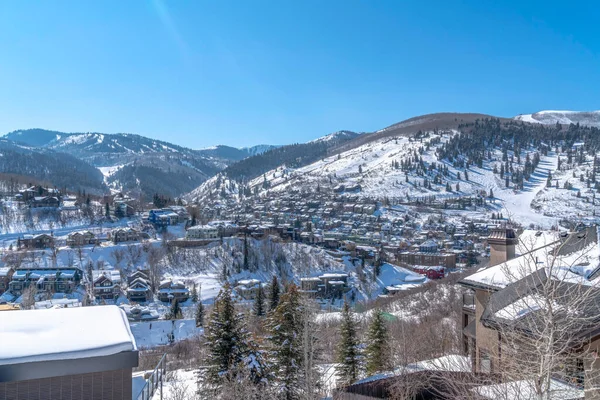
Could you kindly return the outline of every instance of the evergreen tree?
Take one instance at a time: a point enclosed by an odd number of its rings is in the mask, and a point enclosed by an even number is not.
[[[200,327],[204,325],[204,307],[202,301],[198,301],[196,309],[195,320],[197,328],[198,327]]]
[[[279,302],[280,293],[280,289],[277,277],[275,274],[272,279],[272,281],[270,285],[269,306],[269,310],[271,311],[275,310]]]
[[[258,289],[255,299],[254,304],[253,310],[255,315],[260,317],[264,315],[265,313],[265,306],[264,291],[262,283],[260,283]]]
[[[174,297],[171,303],[171,307],[169,315],[170,315],[170,319],[181,319],[182,317],[182,311],[180,306],[179,301],[176,297]]]
[[[279,304],[269,317],[268,323],[270,346],[270,357],[277,387],[276,389],[282,399],[289,400],[316,398],[316,392],[318,379],[314,362],[315,352],[314,324],[309,317],[308,310],[302,299],[297,287],[292,284],[282,296]]]
[[[250,351],[249,335],[246,329],[242,314],[236,311],[229,284],[226,284],[220,292],[215,301],[209,320],[204,332],[204,340],[208,350],[202,363],[206,367],[199,376],[199,387],[198,394],[207,398],[213,397],[222,391],[223,386],[232,381],[236,381],[238,376],[241,371]]]
[[[489,198],[494,198],[494,194],[492,189],[490,189],[489,196]]]
[[[105,206],[105,215],[107,218],[110,217],[110,207],[108,203],[106,203]]]
[[[389,340],[388,329],[381,310],[376,310],[373,316],[367,335],[367,346],[365,350],[366,366],[366,372],[368,376],[389,369],[390,365]]]
[[[246,270],[248,270],[249,266],[248,253],[248,244],[247,235],[245,232],[244,236],[243,249],[243,257],[244,255],[243,264],[243,268]]]
[[[194,283],[192,288],[191,295],[191,299],[193,302],[197,302],[198,300],[198,292],[196,286],[196,284]]]
[[[342,319],[340,327],[340,339],[337,352],[337,361],[336,372],[338,376],[338,382],[343,386],[351,384],[359,378],[362,366],[362,362],[357,334],[355,317],[347,301],[345,302],[342,312]]]

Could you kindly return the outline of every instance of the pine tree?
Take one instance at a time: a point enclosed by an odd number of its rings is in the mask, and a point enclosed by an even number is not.
[[[204,325],[204,307],[202,301],[199,301],[197,304],[195,317],[196,327],[200,327]]]
[[[269,306],[269,310],[271,311],[275,310],[279,303],[280,293],[280,289],[278,281],[277,276],[273,275],[272,281],[270,285]]]
[[[246,330],[242,314],[236,312],[230,286],[226,284],[220,292],[215,301],[208,324],[204,332],[204,340],[208,350],[203,361],[206,368],[199,377],[199,389],[198,394],[208,398],[215,394],[220,392],[224,384],[235,379],[240,371],[249,351],[249,335]]]
[[[110,217],[110,207],[108,203],[106,203],[105,206],[105,215],[107,218]]]
[[[352,311],[348,303],[349,302],[345,302],[342,312],[342,319],[340,329],[340,339],[337,354],[337,361],[336,372],[338,376],[338,382],[343,386],[351,384],[359,378],[362,366],[362,362],[356,328],[356,322]]]
[[[270,316],[267,325],[270,332],[270,358],[278,392],[281,398],[287,400],[294,400],[304,398],[315,398],[317,386],[315,382],[318,380],[315,366],[316,342],[314,334],[314,325],[309,317],[308,310],[302,299],[297,287],[293,283],[281,297],[279,304]]]
[[[198,300],[198,292],[196,286],[196,284],[194,283],[192,288],[191,295],[191,299],[193,302],[197,302]]]
[[[494,194],[492,189],[490,189],[489,196],[489,198],[494,198]]]
[[[243,251],[243,267],[246,271],[247,270],[249,269],[248,250],[248,245],[247,234],[244,234]]]
[[[171,319],[181,319],[182,317],[182,311],[179,302],[179,300],[175,297],[172,299],[170,312],[169,314]]]
[[[255,299],[254,303],[253,312],[254,310],[254,315],[259,316],[259,317],[264,315],[265,313],[265,306],[264,291],[262,283],[260,283],[258,289]]]
[[[388,329],[381,310],[376,310],[373,316],[367,335],[367,346],[365,350],[366,366],[366,371],[367,375],[372,375],[379,372],[387,370],[390,366],[389,341]]]

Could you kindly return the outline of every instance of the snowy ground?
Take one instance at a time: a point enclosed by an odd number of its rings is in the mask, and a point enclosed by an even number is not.
[[[169,335],[174,333],[174,342],[186,339],[202,334],[203,328],[197,328],[193,319],[184,319],[182,320],[160,320],[145,322],[135,322],[130,323],[131,330],[136,342],[138,348],[143,349],[170,344]]]

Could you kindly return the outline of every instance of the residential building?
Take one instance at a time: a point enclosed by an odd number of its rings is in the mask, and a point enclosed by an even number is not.
[[[178,301],[183,302],[188,300],[190,295],[189,289],[185,286],[183,282],[179,281],[174,282],[171,280],[167,280],[160,283],[157,295],[160,301],[165,302],[171,302],[175,297]]]
[[[127,277],[128,286],[127,291],[127,297],[130,301],[137,302],[145,302],[151,300],[153,296],[148,272],[147,270],[138,270],[133,273]]]
[[[118,228],[113,230],[109,233],[109,237],[112,242],[116,244],[117,243],[127,242],[134,241],[139,241],[141,237],[140,232],[132,228]]]
[[[410,266],[418,265],[427,266],[441,266],[447,269],[452,269],[456,267],[456,256],[454,253],[428,252],[410,252],[406,251],[398,254],[397,258],[399,262],[404,263]]]
[[[20,268],[15,271],[9,284],[9,291],[16,296],[21,295],[23,291],[31,285],[35,285],[37,290],[52,293],[72,293],[80,283],[83,275],[82,271],[75,267],[59,267],[57,268]]]
[[[259,280],[255,279],[246,279],[244,280],[239,280],[235,287],[235,292],[241,297],[246,300],[253,300],[256,296],[260,287],[264,287],[264,283]]]
[[[562,366],[560,370],[552,371],[552,378],[557,377],[585,389],[585,399],[600,399],[599,380],[600,364],[584,354],[600,352],[600,315],[597,311],[597,306],[600,302],[600,268],[597,227],[593,226],[577,232],[562,236],[555,232],[545,232],[525,231],[519,238],[512,229],[494,229],[489,236],[491,267],[478,271],[459,282],[466,290],[463,296],[463,313],[462,317],[464,352],[472,361],[472,371],[479,373],[499,373],[508,365],[523,364],[526,357],[526,349],[541,339],[537,321],[543,324],[549,302],[557,312],[555,324],[565,327],[561,334],[565,339],[563,354],[569,354],[571,364]],[[518,356],[522,360],[514,360],[514,348],[517,344],[522,350]],[[560,322],[561,318],[569,322],[568,326]],[[560,310],[568,310],[569,314],[561,314]],[[574,296],[579,296],[577,301],[573,301]]]
[[[50,196],[37,196],[29,201],[29,206],[32,208],[56,208],[60,207],[60,200],[58,197]]]
[[[5,344],[0,347],[0,400],[39,400],[46,399],[81,400],[95,399],[126,400],[136,398],[132,392],[132,369],[138,366],[138,351],[124,311],[115,306],[96,306],[41,310],[34,310],[0,313],[0,343]]]
[[[96,299],[116,299],[121,292],[121,276],[119,271],[115,270],[93,270],[93,294]]]
[[[0,295],[4,293],[9,287],[9,283],[11,282],[13,274],[14,274],[14,269],[11,267],[0,267]]]
[[[99,239],[97,238],[95,234],[89,231],[77,231],[79,232],[70,233],[67,237],[66,245],[72,247],[76,247],[88,245],[94,245],[99,243]]]
[[[212,239],[219,239],[219,232],[218,227],[213,226],[209,225],[197,225],[191,227],[187,229],[186,234],[186,239],[201,239],[205,240]]]
[[[26,234],[21,237],[17,239],[17,248],[38,249],[48,248],[54,246],[54,239],[52,235],[44,234],[38,234],[34,235]]]

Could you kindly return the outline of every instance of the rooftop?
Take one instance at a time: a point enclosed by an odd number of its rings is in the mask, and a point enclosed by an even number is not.
[[[115,306],[95,306],[94,307],[68,308],[45,310],[32,310],[0,313],[0,343],[9,344],[0,347],[0,365],[11,365],[31,362],[69,360],[110,355],[137,350],[135,340],[131,332],[125,313],[119,308]]]

